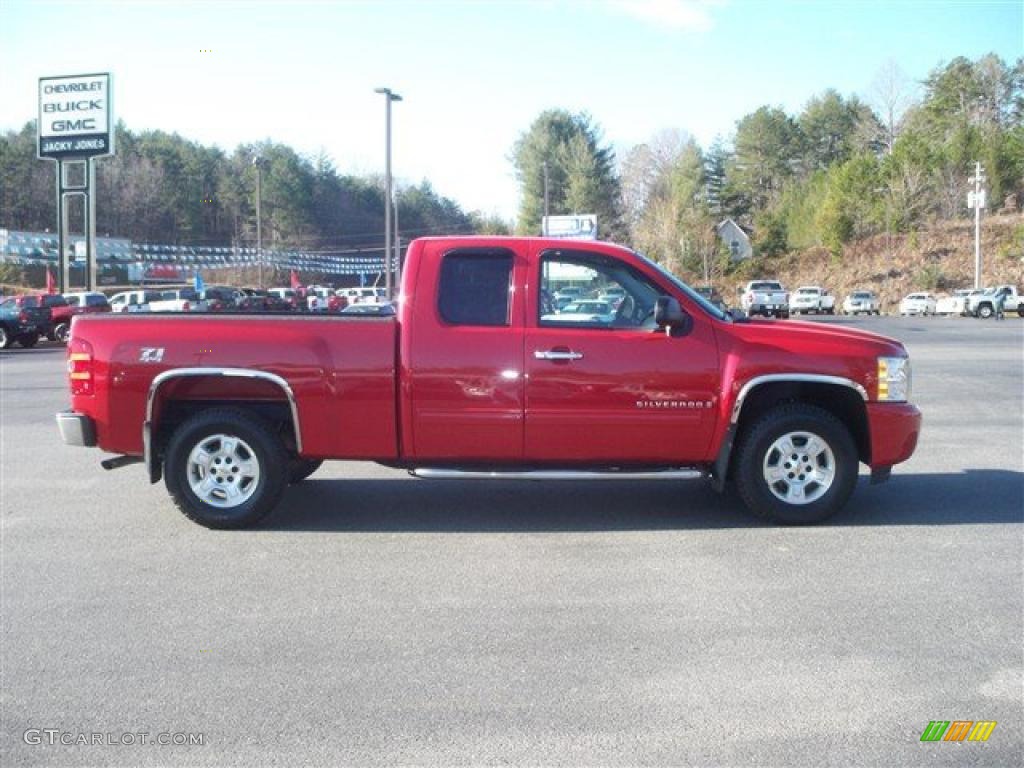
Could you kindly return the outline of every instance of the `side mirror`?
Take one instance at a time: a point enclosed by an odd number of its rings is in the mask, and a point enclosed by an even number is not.
[[[685,312],[675,298],[662,296],[656,300],[654,319],[658,328],[665,330],[668,335],[686,335],[692,328],[693,322],[691,316]]]

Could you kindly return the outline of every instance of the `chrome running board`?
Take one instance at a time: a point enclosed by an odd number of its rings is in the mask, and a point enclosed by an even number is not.
[[[705,476],[706,472],[693,468],[675,468],[660,470],[637,471],[619,470],[594,471],[578,470],[539,470],[505,471],[470,470],[426,468],[416,468],[408,471],[411,475],[423,479],[483,479],[506,480],[571,480],[576,481],[599,480],[679,480],[698,479]]]

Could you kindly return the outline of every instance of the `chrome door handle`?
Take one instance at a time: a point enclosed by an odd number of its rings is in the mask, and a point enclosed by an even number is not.
[[[579,353],[571,351],[551,350],[544,351],[540,350],[535,350],[534,355],[535,359],[541,360],[558,361],[569,361],[582,359],[584,357],[583,353]]]

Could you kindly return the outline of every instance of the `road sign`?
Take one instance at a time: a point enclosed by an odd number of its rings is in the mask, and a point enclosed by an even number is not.
[[[38,157],[55,159],[84,158],[110,155],[114,154],[114,138],[111,107],[110,73],[39,78]]]
[[[973,210],[975,206],[976,200],[980,209],[985,209],[987,206],[987,199],[986,190],[981,190],[980,192],[976,193],[970,190],[967,195],[967,208]]]
[[[542,234],[547,237],[594,240],[598,238],[597,216],[592,214],[578,215],[545,216],[542,220]]]

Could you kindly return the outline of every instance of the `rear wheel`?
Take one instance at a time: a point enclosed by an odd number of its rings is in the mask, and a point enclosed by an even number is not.
[[[985,319],[989,318],[993,315],[994,311],[992,305],[988,304],[984,304],[979,307],[978,312],[978,317]]]
[[[164,470],[166,487],[178,507],[187,517],[208,528],[241,528],[254,525],[272,511],[279,501],[287,484],[288,457],[281,441],[266,423],[242,409],[217,408],[198,413],[176,429],[166,450]]]
[[[69,323],[60,323],[53,329],[53,340],[66,345],[69,335]]]
[[[797,403],[779,406],[764,414],[745,434],[737,456],[736,482],[739,493],[747,506],[755,515],[786,524],[810,524],[826,519],[843,507],[853,490],[857,481],[858,456],[853,440],[845,425],[825,410],[814,406]]]
[[[5,349],[9,348],[12,344],[13,340],[11,336],[5,327],[0,326],[0,349]]]

